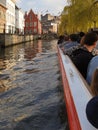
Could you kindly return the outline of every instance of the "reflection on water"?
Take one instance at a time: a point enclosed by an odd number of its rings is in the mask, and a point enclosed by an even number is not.
[[[36,42],[31,42],[24,44],[18,45],[4,49],[1,50],[0,55],[0,130],[68,130],[67,117],[65,110],[65,105],[63,99],[63,94],[61,81],[58,63],[57,53],[56,46],[56,40],[50,42],[48,41],[43,41],[43,42],[40,40]]]

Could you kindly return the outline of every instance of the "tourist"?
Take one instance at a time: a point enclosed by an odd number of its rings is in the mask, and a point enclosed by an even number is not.
[[[76,34],[70,34],[69,36],[69,40],[63,43],[61,47],[61,48],[63,51],[65,55],[66,50],[67,50],[72,47],[78,45],[76,44],[80,44],[76,41],[78,40],[78,35]]]
[[[78,36],[79,35],[78,41],[80,44],[82,37],[84,37],[85,33],[83,32],[79,32]]]
[[[80,43],[81,44],[76,44],[76,45],[69,48],[63,51],[64,53],[65,54],[69,56],[72,56],[72,52],[78,49],[82,46],[83,46],[84,42],[83,41],[84,37],[82,37]]]
[[[84,40],[84,35],[81,39],[80,44],[78,44],[67,49],[63,51],[65,55],[72,56],[72,52],[78,49],[83,46],[84,42],[83,38]],[[98,49],[94,48],[92,51],[93,56],[94,56],[98,55]]]
[[[87,72],[87,68],[90,61],[94,56],[93,57],[92,50],[96,47],[96,43],[98,39],[98,35],[95,33],[92,32],[90,33],[85,34],[83,41],[84,42],[83,46],[76,50],[72,52],[72,54],[71,58],[73,62],[84,78],[86,79]]]
[[[64,35],[60,35],[58,40],[57,44],[62,44],[64,41]]]
[[[59,45],[60,48],[63,49],[63,47],[67,42],[68,44],[69,39],[69,35],[65,34],[64,37],[63,42],[60,44]]]
[[[93,74],[90,87],[92,95],[94,96],[98,96],[98,68],[96,68]]]
[[[98,66],[98,55],[94,57],[93,57],[89,63],[87,70],[87,75],[86,80],[89,85],[91,85],[91,83],[92,77],[94,72]]]
[[[86,115],[89,122],[96,128],[98,128],[98,96],[93,97],[87,104],[86,109]]]
[[[76,41],[78,40],[78,35],[76,34],[70,34],[69,37],[69,41],[63,46],[65,51],[67,49],[69,48],[78,44],[80,44]]]

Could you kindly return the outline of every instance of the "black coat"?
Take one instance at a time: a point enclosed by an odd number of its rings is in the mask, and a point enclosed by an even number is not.
[[[85,47],[82,47],[72,52],[72,54],[71,58],[73,62],[77,68],[83,76],[86,80],[87,71],[87,68],[90,61],[93,57],[92,53],[88,51]]]

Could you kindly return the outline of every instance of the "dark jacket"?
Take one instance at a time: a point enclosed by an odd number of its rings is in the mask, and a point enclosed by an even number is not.
[[[77,68],[83,76],[86,80],[87,71],[87,68],[90,61],[93,57],[92,52],[90,52],[84,47],[82,47],[72,52],[72,54],[71,58],[73,62]]]

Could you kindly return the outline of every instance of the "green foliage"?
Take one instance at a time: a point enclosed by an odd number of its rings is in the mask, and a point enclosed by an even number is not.
[[[67,0],[68,4],[64,9],[61,16],[61,23],[59,27],[59,34],[63,34],[67,32],[68,33],[73,33],[81,31],[87,32],[89,28],[92,28],[97,26],[98,24],[98,3],[95,3],[94,0]]]

